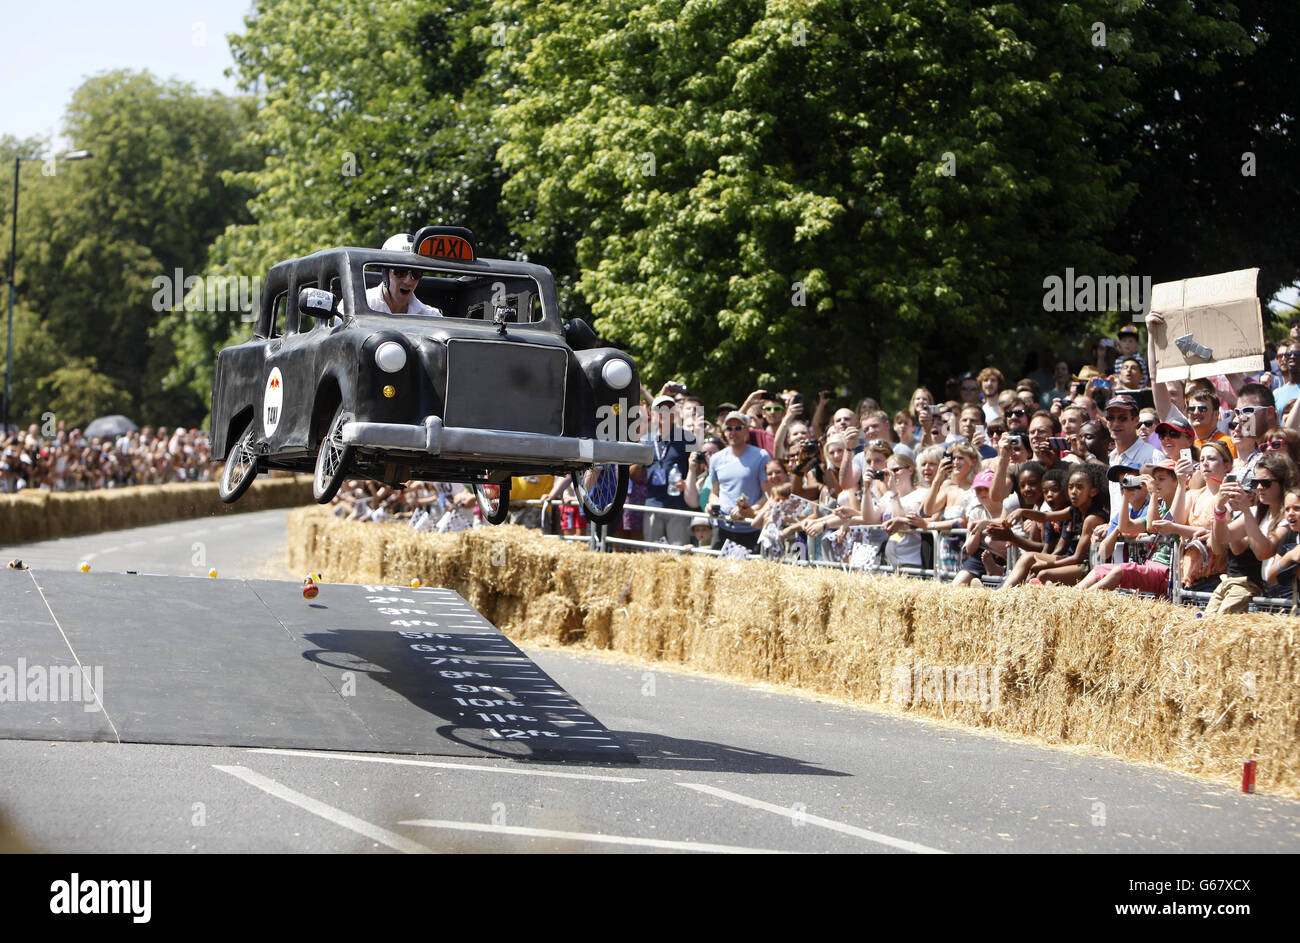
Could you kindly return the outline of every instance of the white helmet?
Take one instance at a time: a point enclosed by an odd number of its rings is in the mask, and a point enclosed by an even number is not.
[[[409,233],[398,233],[388,238],[381,247],[383,251],[397,251],[414,252],[414,242],[413,235]]]

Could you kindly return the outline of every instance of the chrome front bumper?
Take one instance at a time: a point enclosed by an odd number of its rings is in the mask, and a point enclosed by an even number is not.
[[[441,417],[429,416],[422,425],[351,421],[343,426],[342,437],[346,445],[423,453],[443,459],[519,463],[554,462],[575,466],[610,463],[627,464],[649,464],[653,459],[653,447],[637,443],[443,426]]]

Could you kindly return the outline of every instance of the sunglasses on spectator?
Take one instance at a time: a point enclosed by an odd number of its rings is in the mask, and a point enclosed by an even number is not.
[[[1028,415],[1027,411],[1023,409],[1019,409],[1017,410],[1010,410],[1006,412],[1006,416],[1019,417],[1024,417]]]
[[[772,412],[781,411],[786,408],[782,405],[770,404],[762,407],[763,411]]]
[[[1211,408],[1210,404],[1192,404],[1187,407],[1187,413],[1206,413],[1210,412]]]
[[[1264,478],[1254,477],[1251,487],[1257,490],[1262,490],[1277,482],[1277,480],[1272,478]]]
[[[745,429],[745,425],[735,424],[728,424],[724,426],[725,430],[729,432],[736,431],[740,431]]]
[[[961,387],[962,391],[977,391],[979,386],[975,385],[967,385],[963,384]]]
[[[1284,449],[1288,446],[1285,440],[1277,440],[1275,439],[1261,444],[1258,449],[1262,452],[1279,451]]]
[[[1256,411],[1263,407],[1249,406],[1235,408],[1233,411],[1234,416],[1239,418],[1253,415]]]
[[[877,438],[868,440],[864,443],[866,447],[875,448],[888,448],[892,450],[892,446],[885,440]]]
[[[420,277],[421,273],[417,270],[406,268],[394,268],[389,270],[399,279],[404,279],[410,277]]]
[[[1158,420],[1152,419],[1143,419],[1138,422],[1138,428],[1146,426],[1155,426]]]

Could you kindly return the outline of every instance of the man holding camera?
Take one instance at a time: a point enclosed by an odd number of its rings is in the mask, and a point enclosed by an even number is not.
[[[685,511],[684,483],[689,471],[688,458],[695,445],[694,435],[679,428],[677,422],[677,404],[673,395],[665,392],[652,401],[651,421],[656,428],[644,437],[643,442],[653,447],[653,461],[646,466],[646,489],[645,506]],[[690,517],[647,512],[643,539],[650,542],[660,542],[662,538],[672,545],[686,545],[690,539]]]

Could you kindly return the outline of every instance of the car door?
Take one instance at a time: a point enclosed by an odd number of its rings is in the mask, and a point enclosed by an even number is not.
[[[299,317],[296,300],[302,288],[318,287],[317,279],[292,277],[290,282],[284,319],[284,332],[269,344],[267,363],[267,384],[264,393],[264,422],[274,415],[274,419],[267,433],[272,453],[289,454],[309,450],[312,405],[314,400],[315,366],[320,338],[329,331],[326,325],[314,319]]]

